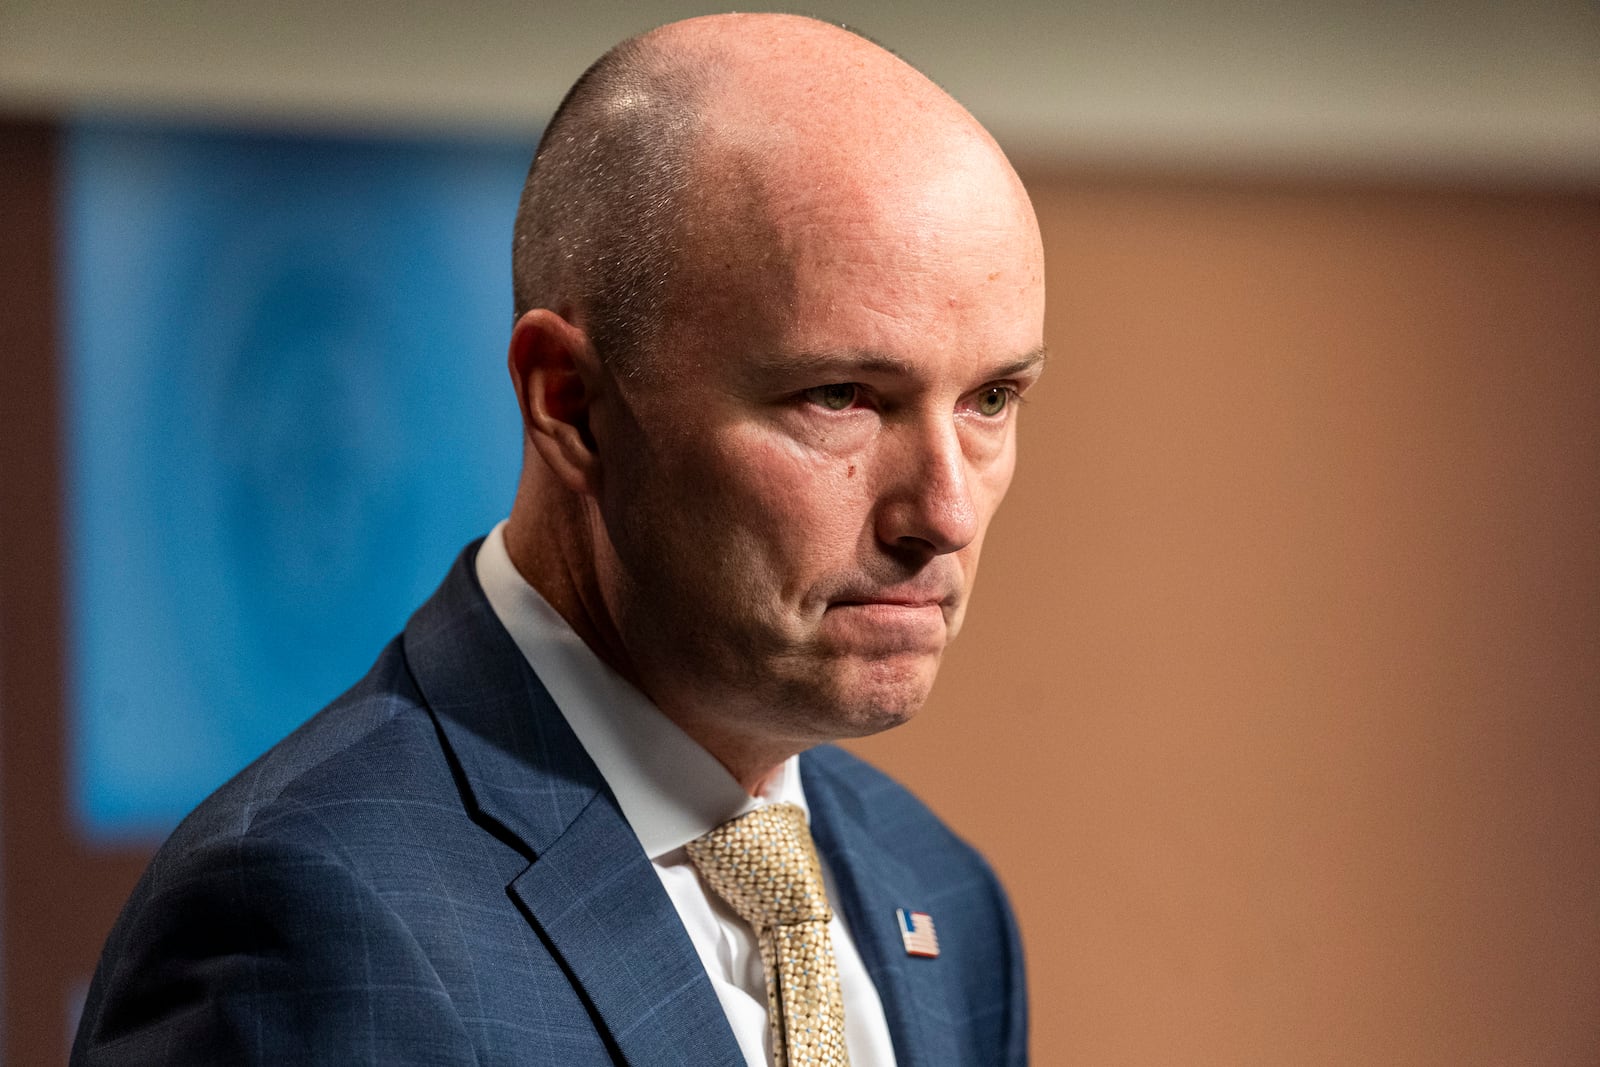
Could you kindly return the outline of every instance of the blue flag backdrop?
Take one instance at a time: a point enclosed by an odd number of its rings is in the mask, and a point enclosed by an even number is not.
[[[199,799],[357,678],[470,538],[508,511],[520,454],[520,424],[503,361],[510,320],[510,223],[532,145],[253,136],[97,119],[69,129],[63,167],[64,328],[67,370],[75,810],[90,838],[163,834]]]

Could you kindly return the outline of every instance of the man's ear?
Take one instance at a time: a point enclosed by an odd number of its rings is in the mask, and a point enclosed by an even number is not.
[[[566,488],[578,493],[593,493],[597,488],[598,456],[588,425],[600,373],[598,358],[584,331],[549,309],[532,309],[516,322],[509,345],[508,364],[521,410],[526,437]]]

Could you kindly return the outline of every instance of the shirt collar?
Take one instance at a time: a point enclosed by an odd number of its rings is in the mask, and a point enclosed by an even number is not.
[[[657,860],[723,823],[765,803],[790,802],[809,812],[801,785],[798,756],[787,759],[759,798],[748,795],[721,763],[656,708],[645,695],[603,663],[566,622],[518,572],[504,545],[504,520],[487,535],[476,557],[477,577],[491,607],[529,663],[608,784],[650,859]]]

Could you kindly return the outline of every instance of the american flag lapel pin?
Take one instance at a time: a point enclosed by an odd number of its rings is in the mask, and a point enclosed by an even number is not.
[[[939,954],[938,942],[933,921],[930,915],[920,912],[896,909],[896,914],[906,954],[913,957],[937,958]]]

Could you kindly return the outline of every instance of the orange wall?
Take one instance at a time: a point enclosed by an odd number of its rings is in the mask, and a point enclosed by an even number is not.
[[[1300,186],[1034,173],[1031,181],[1048,247],[1051,367],[1023,415],[1021,470],[992,534],[968,627],[950,653],[933,703],[912,726],[854,747],[906,779],[993,858],[1018,904],[1032,975],[1035,1061],[1041,1064],[1600,1064],[1600,197]]]

